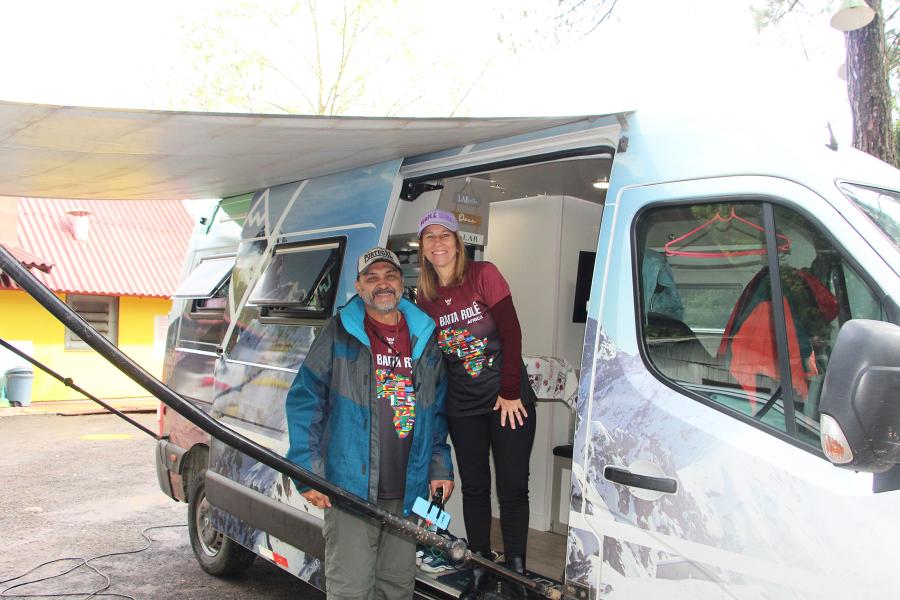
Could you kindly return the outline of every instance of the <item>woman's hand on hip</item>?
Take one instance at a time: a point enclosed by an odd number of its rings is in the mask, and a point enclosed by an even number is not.
[[[498,396],[493,411],[500,410],[500,426],[505,428],[507,419],[512,430],[516,429],[516,422],[520,426],[524,426],[524,418],[528,418],[528,414],[520,398],[512,399],[508,399]]]

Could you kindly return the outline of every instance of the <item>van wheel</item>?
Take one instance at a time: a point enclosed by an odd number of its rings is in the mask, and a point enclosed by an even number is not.
[[[213,528],[211,523],[210,506],[205,493],[205,470],[193,478],[189,495],[188,510],[188,529],[192,549],[202,569],[211,575],[218,576],[237,575],[251,566],[256,558],[255,554]]]

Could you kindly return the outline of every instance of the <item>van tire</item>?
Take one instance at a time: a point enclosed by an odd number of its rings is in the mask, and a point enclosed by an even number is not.
[[[237,575],[249,568],[255,560],[256,554],[212,528],[210,521],[210,506],[205,495],[205,469],[192,478],[188,499],[188,530],[192,549],[202,569],[211,575],[222,577]]]

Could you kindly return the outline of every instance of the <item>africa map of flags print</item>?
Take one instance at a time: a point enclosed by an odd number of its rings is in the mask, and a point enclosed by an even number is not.
[[[376,369],[376,391],[378,399],[388,399],[393,412],[393,424],[399,438],[404,439],[412,432],[415,421],[415,393],[411,377],[396,374],[387,369]]]
[[[447,328],[440,331],[438,337],[438,343],[441,350],[446,354],[454,355],[460,358],[468,375],[473,378],[478,377],[485,363],[484,351],[488,340],[475,337],[466,329],[459,329]],[[493,362],[493,356],[486,362],[489,367]]]

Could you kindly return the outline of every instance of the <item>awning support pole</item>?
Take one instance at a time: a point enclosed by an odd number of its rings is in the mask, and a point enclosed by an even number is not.
[[[65,378],[50,368],[20,350],[1,338],[0,339],[0,345],[10,351],[17,355],[79,393],[98,404],[110,412],[118,416],[145,433],[158,440],[161,437],[154,432],[98,398],[89,393],[74,383],[71,378]]]

